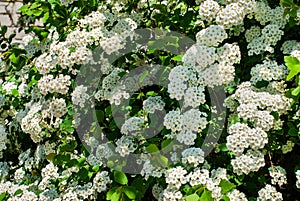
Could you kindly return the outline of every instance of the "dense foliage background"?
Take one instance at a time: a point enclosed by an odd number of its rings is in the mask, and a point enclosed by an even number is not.
[[[6,35],[7,27],[1,25],[0,40],[2,50],[0,74],[0,200],[56,200],[185,200],[189,201],[230,200],[300,200],[300,111],[299,107],[300,87],[300,8],[300,2],[295,0],[203,0],[191,1],[185,0],[150,1],[45,0],[24,0],[19,21],[20,31],[24,29],[27,35],[19,45],[12,42],[14,35]],[[39,21],[43,26],[36,26]]]

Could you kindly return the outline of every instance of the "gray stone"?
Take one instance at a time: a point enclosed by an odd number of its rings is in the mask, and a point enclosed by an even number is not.
[[[15,5],[11,2],[9,2],[6,6],[6,11],[11,14],[12,12],[13,14],[13,5]]]
[[[7,12],[5,8],[5,6],[0,4],[0,14],[6,14]]]
[[[0,18],[0,24],[2,25],[11,26],[12,24],[11,20],[9,16],[10,15],[1,15]]]
[[[23,4],[20,2],[15,2],[13,8],[13,13],[20,13],[20,11],[18,10],[21,6],[22,7]]]
[[[19,16],[19,15],[15,13],[13,14],[12,15],[13,22],[12,22],[14,26],[17,26],[17,24]]]

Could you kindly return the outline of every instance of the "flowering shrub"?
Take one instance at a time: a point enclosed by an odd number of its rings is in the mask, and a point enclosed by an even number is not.
[[[154,200],[221,201],[246,200],[270,201],[298,199],[300,192],[300,116],[299,102],[300,92],[300,43],[299,39],[300,13],[300,1],[283,0],[279,1],[247,0],[201,0],[193,1],[181,0],[153,1],[109,0],[105,1],[85,0],[24,0],[18,25],[27,33],[20,45],[11,43],[14,35],[7,36],[5,25],[0,29],[2,49],[0,75],[0,201],[27,200],[59,201],[66,200]],[[43,26],[35,25],[38,20]]]

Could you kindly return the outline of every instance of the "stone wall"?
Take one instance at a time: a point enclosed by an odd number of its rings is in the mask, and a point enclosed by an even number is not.
[[[16,43],[20,42],[23,36],[25,35],[24,32],[19,33],[17,32],[18,26],[17,24],[19,12],[18,10],[22,5],[22,0],[9,0],[11,1],[5,0],[0,0],[0,26],[5,25],[8,27],[7,36],[14,32],[15,31],[17,35],[16,36],[13,42]]]

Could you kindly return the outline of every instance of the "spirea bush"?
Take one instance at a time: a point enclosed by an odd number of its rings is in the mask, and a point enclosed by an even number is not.
[[[1,26],[0,111],[0,201],[59,201],[108,200],[117,201],[136,200],[239,201],[272,201],[300,199],[300,43],[300,2],[296,0],[178,0],[154,1],[110,0],[103,1],[91,0],[24,0],[20,9],[19,30],[27,33],[20,44],[13,43],[14,34],[7,35],[7,26]]]

